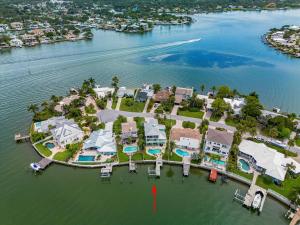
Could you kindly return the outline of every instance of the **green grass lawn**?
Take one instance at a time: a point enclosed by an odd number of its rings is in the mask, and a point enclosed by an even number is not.
[[[166,160],[175,161],[182,162],[182,158],[180,157],[176,154],[174,152],[171,154],[168,152],[167,152],[163,155],[163,159]],[[169,157],[167,156],[170,155]]]
[[[145,108],[145,103],[143,102],[138,102],[134,101],[133,104],[134,105],[128,106],[124,103],[126,103],[126,98],[123,98],[121,102],[120,109],[121,111],[136,112],[143,112],[144,106]]]
[[[197,118],[202,119],[204,114],[204,112],[202,111],[195,111],[197,112],[190,111],[186,111],[188,110],[183,111],[179,109],[177,113],[177,115],[188,117]]]
[[[234,170],[229,171],[233,173],[234,173],[247,179],[252,180],[253,176],[253,174],[251,173],[246,173],[238,169],[234,169]]]
[[[47,157],[51,156],[52,153],[51,150],[50,150],[41,143],[37,144],[36,143],[36,147],[40,154]]]
[[[273,183],[270,177],[260,175],[257,180],[256,184],[264,188],[268,189],[268,188],[273,190],[278,193],[288,198],[292,198],[292,194],[295,188],[298,188],[299,190],[300,184],[300,179],[299,175],[297,178],[287,178],[283,181],[281,186],[279,186]]]
[[[226,125],[233,126],[233,127],[237,127],[239,123],[240,122],[236,119],[230,118],[226,118],[225,121]]]
[[[58,152],[54,155],[53,159],[60,161],[66,161],[64,162],[68,161],[68,160],[71,156],[70,157],[70,152],[67,150],[66,150],[62,152]]]
[[[295,144],[300,147],[300,138],[296,138],[298,139],[295,139]]]
[[[192,122],[187,121],[183,121],[182,126],[184,128],[189,128],[194,129],[196,126],[196,124]]]
[[[129,159],[128,155],[123,152],[123,147],[122,146],[118,146],[118,154],[119,162],[128,162],[129,160]]]

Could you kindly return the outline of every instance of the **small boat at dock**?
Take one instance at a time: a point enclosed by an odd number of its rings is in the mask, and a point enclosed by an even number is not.
[[[216,182],[217,178],[217,170],[213,169],[210,171],[209,180],[209,181],[214,182]]]
[[[37,163],[31,163],[30,166],[34,171],[39,171],[41,168],[39,164]]]
[[[258,209],[260,206],[262,199],[262,197],[260,193],[257,193],[255,196],[253,201],[252,204],[253,209]]]

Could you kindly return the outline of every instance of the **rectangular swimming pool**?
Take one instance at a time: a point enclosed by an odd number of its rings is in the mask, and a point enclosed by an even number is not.
[[[79,161],[95,161],[95,156],[87,155],[79,155],[78,160]]]

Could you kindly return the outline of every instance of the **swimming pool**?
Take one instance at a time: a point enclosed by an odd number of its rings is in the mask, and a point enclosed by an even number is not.
[[[47,148],[52,149],[56,146],[52,143],[50,141],[49,143],[48,141],[45,145]]]
[[[177,149],[175,150],[176,154],[177,154],[182,157],[185,157],[190,155],[188,152],[181,149]]]
[[[243,159],[239,159],[239,161],[241,169],[247,172],[251,171],[250,170],[250,165]]]
[[[137,152],[138,148],[137,146],[126,146],[125,148],[124,146],[123,152],[126,153],[132,153]]]
[[[226,164],[226,162],[225,161],[213,159],[207,156],[206,157],[205,155],[204,160],[218,165],[225,166]]]
[[[87,155],[79,155],[78,160],[79,161],[95,161],[95,156]]]
[[[148,153],[152,155],[156,155],[161,153],[161,150],[159,149],[148,149]]]

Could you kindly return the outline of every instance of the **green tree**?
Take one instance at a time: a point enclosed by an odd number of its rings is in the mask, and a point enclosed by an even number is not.
[[[244,107],[242,108],[242,112],[243,116],[250,116],[256,118],[257,118],[261,115],[261,111],[263,108],[263,107],[259,101],[259,99],[253,96],[247,96],[246,99],[246,103]]]
[[[203,83],[200,87],[201,92],[203,93],[205,89],[205,85]]]
[[[155,94],[156,93],[161,90],[161,85],[159,84],[153,84],[153,89]]]
[[[230,109],[229,108],[228,104],[221,98],[216,98],[212,104],[212,110],[215,116],[222,116],[226,110]]]
[[[119,79],[117,76],[114,76],[112,79],[112,84],[111,82],[112,87],[114,87],[116,91],[118,89]]]
[[[35,114],[38,110],[39,109],[37,104],[30,104],[27,108],[28,111],[34,113]]]

